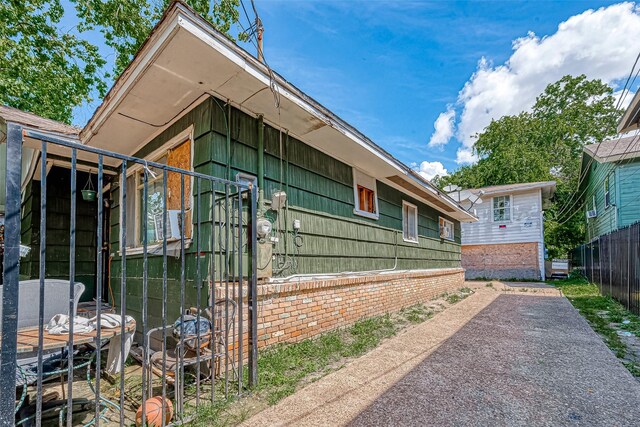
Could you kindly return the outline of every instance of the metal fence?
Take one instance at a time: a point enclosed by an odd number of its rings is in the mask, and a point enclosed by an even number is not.
[[[0,397],[0,425],[38,425],[54,422],[68,425],[133,424],[137,415],[144,421],[160,412],[161,425],[184,422],[196,414],[199,407],[238,394],[257,383],[256,219],[258,190],[251,182],[233,182],[199,173],[83,145],[7,123],[7,175],[1,322]],[[39,276],[20,281],[21,231],[21,164],[24,139],[39,141],[40,198],[39,203],[38,247]],[[48,204],[56,202],[47,197],[48,157],[59,159],[62,149],[69,175],[68,277],[51,279],[46,263],[59,255],[48,250]],[[77,244],[82,235],[77,229],[78,203],[95,203],[95,294],[83,297],[89,302],[78,304],[84,285],[76,282]],[[83,194],[77,178],[79,168],[90,172],[97,185]],[[135,169],[140,185],[129,188],[127,178]],[[168,198],[179,196],[179,209],[168,209]],[[134,220],[140,231],[132,235],[126,224]],[[126,207],[134,197],[138,207],[133,211]],[[105,202],[117,199],[118,209]],[[118,217],[115,225],[104,218]],[[106,237],[112,231],[111,245]],[[133,249],[131,239],[139,240]],[[48,156],[55,146],[56,155]]]
[[[587,244],[579,246],[572,251],[571,258],[571,263],[574,268],[581,269],[585,276],[592,282],[598,284],[601,294],[611,296],[620,302],[628,309],[635,313],[640,315],[640,222],[599,237]]]

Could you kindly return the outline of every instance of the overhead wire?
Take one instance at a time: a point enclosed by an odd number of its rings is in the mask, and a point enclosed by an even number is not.
[[[559,215],[554,218],[561,225],[565,223],[579,212],[587,204],[587,200],[582,198],[590,188],[588,185],[581,193],[579,197],[575,199],[571,205],[566,209],[562,215]],[[595,184],[596,187],[602,185],[617,165],[624,164],[625,157],[630,153],[631,155],[630,148],[635,145],[638,140],[639,135],[635,135],[634,138],[629,144],[619,161],[607,163],[605,172],[602,175],[603,179]],[[628,162],[632,161],[635,157],[631,157],[625,160]]]
[[[596,183],[596,186],[601,185],[614,169],[618,165],[624,164],[625,157],[633,152],[631,150],[638,140],[640,130],[638,130],[623,152],[619,160],[615,162],[611,162],[606,165],[607,168],[603,174],[603,178],[601,182]],[[581,203],[576,211],[581,209],[586,204],[586,200],[583,200],[583,197],[589,189],[587,185],[577,198],[561,212],[556,215],[555,219],[563,224],[567,222],[565,219],[567,214],[569,214],[567,220],[575,215],[576,212],[572,211],[576,204],[580,202]],[[590,161],[585,169],[588,173],[591,164],[596,156],[596,152],[592,156]],[[625,160],[629,162],[633,160],[633,156]],[[603,143],[600,143],[596,149],[597,152]],[[615,142],[616,143],[620,142],[620,138],[618,138]]]
[[[565,204],[560,211],[555,214],[554,219],[557,221],[561,221],[569,214],[573,215],[573,209],[577,204],[582,202],[583,197],[589,189],[588,185],[584,189],[580,190],[582,184],[581,182],[579,188]],[[588,156],[590,156],[590,160],[584,168],[584,176],[587,177],[592,164],[596,157],[596,153],[593,153]],[[603,177],[607,177],[613,169],[612,164],[606,165],[607,170],[603,173]],[[633,141],[625,150],[621,159],[625,157],[629,148],[636,141]],[[600,148],[599,144],[596,151]],[[619,142],[619,138],[615,143]]]
[[[587,190],[585,189],[576,199],[576,195],[580,190],[581,185],[588,174],[589,169],[595,158],[602,144],[599,144],[595,152],[584,169],[581,173],[578,182],[576,191],[560,210],[556,217],[559,217],[567,213],[569,209],[575,205],[574,199],[579,201]],[[640,68],[634,73],[640,59],[640,51],[635,60],[631,70],[626,80],[621,94],[615,106],[615,111],[619,110],[623,103],[637,77],[640,72]],[[618,141],[621,139],[622,135],[618,135]]]

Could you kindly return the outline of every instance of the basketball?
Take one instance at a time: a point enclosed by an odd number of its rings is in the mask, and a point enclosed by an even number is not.
[[[145,408],[146,422],[146,426],[151,427],[162,427],[162,405],[163,399],[159,395],[146,400]],[[164,400],[165,404],[165,425],[169,423],[173,415],[173,406],[171,401],[168,398]],[[136,426],[140,427],[143,425],[142,416],[143,407],[141,405],[138,409],[136,415]]]

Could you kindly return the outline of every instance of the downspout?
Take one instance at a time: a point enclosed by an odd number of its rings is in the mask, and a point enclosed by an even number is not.
[[[258,190],[258,216],[262,216],[264,213],[264,120],[262,115],[258,115],[258,136],[257,140],[258,162],[257,170]]]

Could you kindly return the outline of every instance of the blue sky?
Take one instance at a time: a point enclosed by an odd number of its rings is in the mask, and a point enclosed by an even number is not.
[[[408,164],[428,162],[426,169],[445,167],[450,173],[469,159],[469,135],[482,128],[487,120],[528,108],[541,88],[567,73],[585,73],[590,77],[602,78],[616,88],[629,72],[640,45],[628,46],[629,40],[640,40],[640,34],[608,34],[615,30],[640,28],[640,16],[634,6],[629,4],[598,10],[615,3],[598,1],[562,2],[463,2],[297,1],[255,0],[265,27],[265,55],[270,65],[288,80],[356,127],[398,158]],[[74,120],[77,124],[85,124],[97,103],[76,109]],[[434,134],[434,124],[441,114],[439,136],[430,143]],[[254,54],[256,48],[246,44],[246,49]],[[250,1],[245,2],[251,17]],[[559,31],[558,25],[570,19]]]

